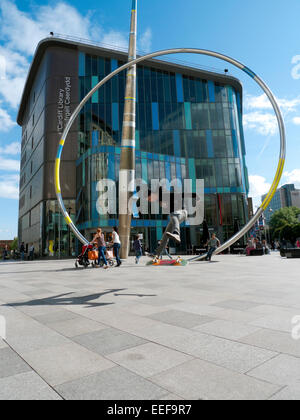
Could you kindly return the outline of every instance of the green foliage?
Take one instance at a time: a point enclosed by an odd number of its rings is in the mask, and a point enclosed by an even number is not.
[[[12,243],[10,248],[12,249],[10,250],[17,250],[18,248],[18,238],[14,238],[13,243]]]
[[[299,221],[300,209],[296,207],[291,207],[287,208],[284,208],[274,213],[270,221],[270,226],[272,233],[273,238],[277,238],[281,240],[285,239],[286,240],[292,242],[290,243],[295,243],[298,238],[300,238],[300,225]]]
[[[287,224],[281,228],[280,233],[280,240],[282,240],[284,239],[293,243],[296,241],[295,233],[294,230],[294,226],[292,225]]]
[[[287,208],[283,208],[276,212],[274,214],[271,218],[270,223],[270,227],[275,234],[275,231],[280,230],[286,226],[287,225],[293,226],[299,224],[298,216],[300,215],[300,209],[296,207],[285,207]]]
[[[296,224],[293,228],[296,241],[298,239],[300,239],[300,223]]]

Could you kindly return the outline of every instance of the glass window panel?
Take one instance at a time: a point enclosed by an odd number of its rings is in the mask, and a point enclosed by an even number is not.
[[[189,102],[191,102],[195,103],[196,101],[196,90],[195,79],[192,77],[189,78],[190,92],[190,97]]]
[[[150,74],[151,80],[151,98],[152,102],[156,102],[158,101],[157,86],[157,77],[156,70],[152,69],[151,70],[151,76]]]
[[[164,88],[165,98],[165,102],[171,102],[171,94],[170,83],[169,74],[166,72],[164,72],[163,77]]]
[[[171,97],[171,102],[176,103],[177,101],[176,83],[176,79],[175,74],[170,74],[170,81]]]
[[[216,158],[221,157],[226,157],[227,153],[227,149],[225,132],[220,130],[216,131],[215,129],[213,132],[213,139],[214,155]]]
[[[209,112],[208,104],[191,104],[192,124],[193,129],[202,129],[202,130],[211,128],[210,127]]]
[[[165,165],[164,161],[160,161],[159,163],[160,171],[160,179],[165,179],[166,177],[165,169]]]
[[[160,174],[159,163],[158,161],[154,161],[154,179],[158,179],[160,178]]]
[[[157,77],[158,95],[158,102],[160,103],[164,103],[164,91],[163,80],[163,76],[162,71],[158,70],[157,73]]]
[[[105,73],[105,67],[104,58],[100,57],[98,57],[98,73],[101,77],[102,78],[104,77]]]

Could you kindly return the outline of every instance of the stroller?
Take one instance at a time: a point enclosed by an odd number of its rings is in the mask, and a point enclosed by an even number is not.
[[[91,263],[90,261],[92,261],[92,266],[95,267],[96,263],[95,262],[98,258],[98,253],[95,249],[94,251],[94,247],[91,243],[87,245],[83,245],[81,254],[78,256],[75,262],[75,267],[77,268],[80,266],[84,266],[82,267],[87,268]]]
[[[115,266],[115,262],[113,250],[108,246],[106,249],[105,255],[107,262],[110,267],[114,267]],[[104,263],[102,259],[101,258],[100,267],[103,267]]]

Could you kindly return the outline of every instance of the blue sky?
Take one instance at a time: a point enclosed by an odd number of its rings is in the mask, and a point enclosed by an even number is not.
[[[282,183],[293,182],[300,188],[300,51],[299,0],[254,0],[250,2],[213,0],[209,2],[200,0],[139,0],[139,48],[146,52],[168,48],[191,47],[215,50],[240,60],[262,77],[278,98],[286,121],[288,144],[287,162]],[[21,130],[15,123],[18,106],[30,62],[37,43],[51,31],[59,33],[126,47],[128,35],[131,0],[102,0],[50,1],[14,1],[0,0],[0,239],[9,239],[16,235],[18,210],[18,176]],[[199,56],[181,55],[178,59],[219,69],[230,68],[230,73],[242,80],[244,87],[244,123],[251,188],[251,194],[259,201],[258,197],[267,191],[271,183],[277,162],[279,147],[279,135],[272,110],[256,84],[235,69],[220,61]]]

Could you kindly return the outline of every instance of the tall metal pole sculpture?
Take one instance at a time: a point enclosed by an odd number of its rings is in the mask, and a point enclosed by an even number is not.
[[[120,239],[122,244],[121,255],[122,260],[128,258],[130,247],[130,237],[132,213],[129,207],[129,201],[134,192],[135,174],[135,141],[136,119],[136,65],[127,69],[123,124],[122,135],[120,167],[119,178],[119,221]],[[136,59],[137,20],[137,0],[133,0],[132,4],[130,33],[129,46],[129,53],[128,62],[132,61]]]

